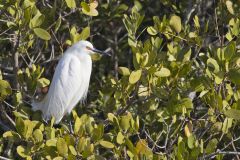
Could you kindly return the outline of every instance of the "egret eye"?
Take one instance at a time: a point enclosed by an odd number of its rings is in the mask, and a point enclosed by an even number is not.
[[[86,50],[87,49],[92,51],[92,48],[88,46],[86,46]]]

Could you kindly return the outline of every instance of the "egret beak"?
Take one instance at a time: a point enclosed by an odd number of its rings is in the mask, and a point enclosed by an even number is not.
[[[100,53],[99,54],[111,56],[108,52],[101,51],[97,49],[93,48],[92,51],[96,53]]]

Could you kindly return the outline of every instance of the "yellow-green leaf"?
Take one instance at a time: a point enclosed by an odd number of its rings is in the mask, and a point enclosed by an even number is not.
[[[147,144],[146,140],[141,139],[137,142],[136,146],[136,150],[138,154],[143,154],[147,156],[151,159],[152,159],[152,152],[150,148],[148,148],[148,144]]]
[[[209,69],[215,73],[219,72],[219,66],[216,60],[212,58],[209,58],[207,61],[207,65]]]
[[[90,11],[90,7],[89,6],[86,2],[82,1],[81,3],[81,7],[85,9],[83,10],[86,10],[88,13]]]
[[[181,18],[178,16],[175,15],[171,16],[169,23],[172,28],[178,33],[181,32]]]
[[[44,78],[41,78],[37,80],[37,86],[41,88],[48,86],[49,86],[50,82],[48,79]]]
[[[76,8],[76,4],[75,0],[65,0],[66,3],[68,7],[72,9],[75,8]]]
[[[229,12],[233,15],[234,15],[234,12],[233,5],[232,1],[228,0],[226,2],[226,5]]]
[[[41,142],[43,139],[43,135],[41,130],[40,129],[36,129],[35,131],[34,129],[33,136],[36,142]]]
[[[60,15],[56,22],[54,32],[56,33],[60,27],[61,26],[62,18]]]
[[[7,81],[3,80],[0,80],[0,102],[1,100],[6,98],[6,96],[10,95],[12,92],[10,85]]]
[[[130,75],[129,78],[129,82],[132,84],[134,84],[139,81],[140,77],[141,79],[142,70],[135,70],[137,71],[133,71]]]
[[[123,130],[128,130],[130,126],[130,121],[132,117],[129,115],[126,115],[122,116],[120,121],[120,125]]]
[[[87,7],[82,7],[82,12],[87,15],[92,16],[98,16],[98,11],[96,9],[97,5],[98,7],[98,2],[96,1],[92,1],[94,2],[90,2],[89,6],[89,10]]]
[[[58,157],[54,157],[53,160],[64,160],[64,158],[60,156],[56,156]]]
[[[118,132],[116,140],[118,144],[120,144],[124,143],[124,137],[122,133],[120,132]]]
[[[128,68],[124,67],[118,67],[118,71],[121,75],[126,76],[130,75],[130,72]]]
[[[196,14],[193,20],[194,20],[194,25],[196,28],[200,28],[200,26],[199,19],[197,15]]]
[[[35,34],[40,38],[44,40],[50,40],[51,39],[51,35],[45,30],[41,28],[35,28],[34,31]]]
[[[79,140],[77,147],[78,152],[81,153],[82,153],[86,145],[86,139],[83,137],[82,136]]]
[[[42,15],[40,11],[37,11],[37,13],[30,21],[30,27],[31,29],[39,26],[44,22],[45,16],[43,14]]]
[[[110,148],[108,149],[114,148],[114,144],[108,141],[101,140],[99,143],[101,143],[99,144],[106,148]]]
[[[232,82],[239,85],[240,83],[240,73],[237,69],[234,69],[230,70],[228,74],[229,78],[231,81]]]
[[[90,35],[90,27],[85,27],[80,34],[80,40],[86,40]]]
[[[77,134],[78,134],[80,128],[82,124],[81,121],[79,117],[76,117],[76,119],[74,125],[74,133]]]
[[[108,115],[108,120],[110,120],[112,122],[115,120],[113,119],[117,117],[112,113],[108,113],[107,117]]]
[[[92,54],[90,55],[92,60],[95,61],[97,61],[101,59],[101,55],[96,53],[97,54]]]
[[[3,138],[15,138],[20,139],[21,138],[19,134],[13,131],[8,131],[3,134]]]
[[[151,26],[147,28],[148,35],[149,34],[154,36],[155,34],[156,36],[158,32],[157,31],[154,27]]]
[[[17,147],[17,152],[21,157],[26,158],[28,156],[27,153],[26,149],[22,146],[21,145]]]
[[[240,110],[234,109],[230,109],[224,112],[224,113],[228,118],[232,118],[238,120],[240,120]]]
[[[77,153],[75,149],[71,144],[69,147],[70,152],[75,156],[77,155]]]
[[[166,77],[170,76],[171,73],[169,69],[162,67],[160,70],[160,71],[155,72],[155,75],[158,77]]]
[[[0,71],[0,80],[4,79],[3,78],[1,70]]]
[[[46,146],[56,146],[57,142],[57,139],[55,138],[51,139],[50,139],[46,141]]]
[[[211,139],[206,147],[206,149],[205,149],[207,154],[213,153],[215,150],[217,146],[218,142],[219,141],[215,138],[213,139]]]
[[[68,147],[66,141],[62,138],[58,138],[56,146],[59,154],[65,157],[66,155],[67,157],[68,151]]]

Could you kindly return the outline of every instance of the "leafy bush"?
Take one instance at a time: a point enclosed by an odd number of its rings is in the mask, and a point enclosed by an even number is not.
[[[239,1],[218,1],[192,0],[188,2],[156,1],[151,0],[127,2],[117,0],[107,1],[88,1],[66,0],[56,1],[14,0],[0,2],[0,45],[1,49],[0,60],[1,73],[0,78],[0,106],[2,111],[0,118],[0,130],[2,134],[0,144],[0,154],[4,157],[16,159],[185,159],[239,159],[239,129],[240,109],[239,105],[240,93],[239,87],[240,79],[239,30],[240,26],[239,13]],[[80,40],[93,40],[96,47],[102,49],[109,48],[112,52],[112,58],[94,57],[95,62],[87,101],[83,104],[79,104],[65,120],[58,126],[53,125],[54,119],[47,123],[41,120],[41,112],[33,112],[29,104],[33,98],[41,99],[49,84],[57,61],[67,47]]]

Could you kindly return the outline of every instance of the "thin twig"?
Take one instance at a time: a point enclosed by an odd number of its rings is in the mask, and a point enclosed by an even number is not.
[[[0,160],[13,160],[5,157],[1,156],[0,156]]]

